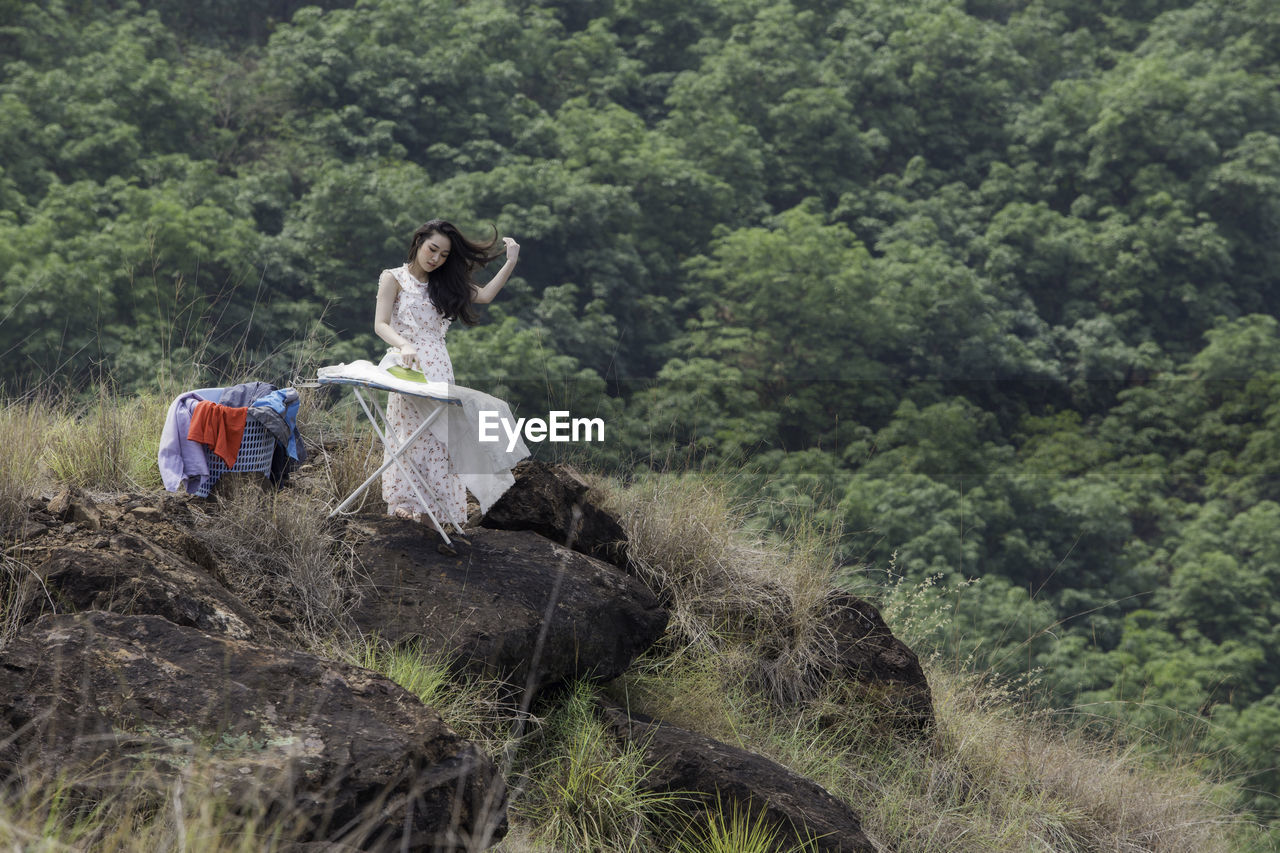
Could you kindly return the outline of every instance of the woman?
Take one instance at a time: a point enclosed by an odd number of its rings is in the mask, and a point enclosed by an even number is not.
[[[458,318],[473,325],[477,318],[471,303],[489,303],[505,285],[517,262],[520,247],[511,237],[503,238],[507,262],[483,287],[471,280],[473,272],[501,255],[493,252],[498,235],[486,243],[469,240],[448,222],[436,218],[419,227],[412,236],[406,265],[383,271],[379,280],[374,330],[379,337],[398,350],[401,365],[421,371],[427,380],[453,382],[453,370],[444,339],[449,323]],[[412,465],[440,499],[444,516],[441,521],[466,519],[466,495],[464,486],[450,467],[447,447],[427,431],[401,459]],[[418,519],[426,510],[397,466],[393,465],[383,473],[383,494],[389,513],[404,518]],[[417,400],[400,394],[390,394],[386,416],[400,441],[408,437],[427,415]]]

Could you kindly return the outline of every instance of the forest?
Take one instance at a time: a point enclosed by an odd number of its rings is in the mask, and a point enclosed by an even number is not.
[[[666,466],[723,472],[758,506],[758,525],[781,533],[811,523],[840,531],[838,560],[851,585],[922,585],[953,607],[937,649],[1021,683],[1045,706],[1073,710],[1086,726],[1133,725],[1170,750],[1201,748],[1244,792],[1238,807],[1280,821],[1280,107],[1280,3],[1261,0],[328,0],[0,0],[0,386],[5,396],[153,389],[176,379],[244,375],[285,383],[324,364],[379,356],[372,320],[378,272],[403,262],[411,230],[438,215],[476,236],[511,235],[523,246],[515,277],[474,328],[456,323],[448,339],[459,382],[508,399],[519,416],[561,409],[606,421],[606,442],[570,450],[580,464],[619,474]]]

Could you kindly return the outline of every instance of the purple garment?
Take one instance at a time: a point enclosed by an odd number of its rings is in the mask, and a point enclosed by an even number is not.
[[[157,459],[164,486],[168,491],[176,492],[183,486],[188,493],[193,493],[209,475],[208,463],[203,445],[187,439],[192,411],[197,403],[209,399],[201,391],[189,391],[177,397],[170,406],[161,435]]]

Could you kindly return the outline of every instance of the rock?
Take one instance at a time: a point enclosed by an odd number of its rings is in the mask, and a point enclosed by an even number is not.
[[[46,511],[60,521],[67,521],[69,518],[71,505],[77,493],[72,487],[66,486],[47,502]]]
[[[602,702],[599,707],[606,729],[621,744],[637,746],[644,750],[646,763],[653,768],[643,782],[648,790],[683,793],[673,804],[697,818],[713,808],[725,813],[736,806],[739,812],[753,819],[762,814],[764,822],[777,832],[778,850],[788,850],[813,838],[812,850],[833,853],[877,853],[877,848],[863,833],[859,816],[846,804],[835,798],[821,786],[768,759],[690,731],[656,721],[642,715],[630,715],[617,704]]]
[[[491,761],[405,690],[370,671],[297,652],[257,645],[174,625],[163,618],[90,612],[71,616],[49,616],[23,628],[0,656],[0,776],[65,773],[70,794],[92,801],[127,784],[160,797],[203,758],[212,788],[236,808],[286,821],[302,829],[297,841],[342,844],[370,850],[462,850],[467,839],[493,824],[494,840],[506,831],[501,786]],[[491,791],[497,803],[485,806]]]
[[[91,501],[86,500],[86,502],[73,504],[71,508],[71,517],[72,521],[90,530],[95,531],[101,529],[103,522],[102,514]]]
[[[627,536],[615,517],[591,504],[585,499],[589,486],[577,471],[565,464],[550,466],[534,460],[519,463],[515,470],[516,481],[480,520],[480,526],[493,529],[533,531],[561,545],[567,544],[575,550],[623,568],[627,567]]]
[[[74,487],[66,486],[45,506],[45,511],[58,520],[77,524],[94,531],[101,529],[103,524],[103,516],[93,499]]]
[[[857,686],[860,701],[869,701],[884,711],[886,721],[895,729],[924,734],[933,731],[934,719],[930,688],[916,654],[893,635],[880,613],[871,603],[847,593],[832,593],[824,621],[834,635],[838,663],[830,677],[845,679]]]
[[[160,496],[159,500],[153,504],[159,511],[161,516],[169,522],[190,522],[193,517],[191,506],[193,502],[199,503],[209,500],[181,492],[177,493],[166,493]]]
[[[417,642],[429,650],[441,652],[472,671],[503,676],[522,687],[531,671],[539,688],[587,677],[607,680],[616,677],[663,633],[668,616],[648,589],[617,568],[565,548],[530,532],[476,529],[470,545],[456,539],[459,555],[452,557],[436,553],[436,533],[414,522],[388,517],[361,517],[358,522],[366,538],[356,551],[370,586],[352,615],[360,630],[395,644]],[[550,602],[552,615],[540,653],[532,660]]]
[[[111,536],[105,548],[78,545],[55,548],[33,569],[44,587],[31,600],[23,621],[32,621],[43,613],[96,610],[126,614],[162,616],[172,622],[237,639],[267,640],[271,630],[245,605],[189,559],[129,532]]]
[[[17,529],[15,537],[18,541],[28,541],[40,538],[49,531],[48,526],[37,521],[29,519],[23,519]]]

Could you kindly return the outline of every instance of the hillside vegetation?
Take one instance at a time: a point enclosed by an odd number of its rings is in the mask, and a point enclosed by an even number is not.
[[[642,750],[617,746],[592,707],[602,692],[641,711],[766,757],[819,783],[857,811],[866,835],[884,849],[903,851],[1141,850],[1198,853],[1269,849],[1264,832],[1234,808],[1240,791],[1206,770],[1205,755],[1191,751],[1172,757],[1147,733],[1123,727],[1110,738],[1081,732],[1071,712],[1036,711],[1006,686],[940,655],[925,661],[937,727],[924,739],[893,730],[882,706],[847,681],[812,684],[812,654],[821,644],[804,620],[820,609],[832,580],[835,539],[816,525],[783,540],[761,535],[747,520],[759,508],[741,504],[717,475],[655,474],[629,485],[597,478],[591,497],[619,515],[628,535],[630,558],[671,603],[668,635],[624,676],[604,688],[584,683],[517,711],[508,686],[485,677],[460,677],[443,662],[413,647],[392,648],[353,633],[343,617],[361,573],[325,512],[346,493],[349,479],[371,468],[366,435],[351,435],[350,410],[311,408],[307,413],[317,450],[314,461],[278,493],[230,476],[210,501],[164,499],[147,458],[156,450],[156,433],[143,427],[164,413],[165,399],[107,397],[80,413],[46,403],[8,405],[0,418],[0,472],[26,472],[3,477],[0,503],[7,530],[19,529],[45,495],[74,486],[108,504],[124,495],[156,516],[195,519],[194,533],[222,555],[219,580],[267,621],[292,612],[291,641],[329,660],[349,661],[385,674],[441,713],[448,724],[491,754],[507,778],[511,830],[496,852],[593,851],[692,853],[805,853],[779,844],[758,816],[727,808],[702,825],[680,816],[673,793],[648,791]],[[211,784],[220,755],[192,752],[179,776],[145,773],[111,796],[87,799],[75,776],[10,785],[0,790],[0,844],[22,850],[156,851],[284,851],[309,822],[303,814],[248,810]],[[19,631],[26,603],[21,595],[50,595],[38,583],[43,537],[8,548],[0,575],[0,652]],[[933,590],[899,587],[878,597],[894,633],[919,648],[949,617]],[[67,454],[71,447],[97,446],[100,453]],[[83,544],[102,535],[85,528]]]
[[[371,319],[378,271],[401,262],[411,228],[435,215],[482,236],[491,225],[524,245],[516,277],[477,327],[449,334],[459,381],[509,399],[520,416],[562,409],[607,420],[606,443],[575,448],[577,461],[625,481],[665,467],[726,471],[729,491],[749,498],[748,528],[789,542],[812,525],[829,532],[842,583],[863,590],[930,589],[945,617],[916,647],[1022,684],[1043,708],[1073,709],[1109,741],[1191,758],[1239,782],[1234,808],[1273,823],[1280,812],[1280,328],[1280,7],[1271,0],[523,0],[385,0],[351,3],[0,0],[0,379],[14,424],[35,416],[26,399],[158,394],[249,374],[283,384],[321,364],[376,355]],[[70,438],[1,472],[3,489],[79,452]],[[107,414],[66,403],[67,430]]]

